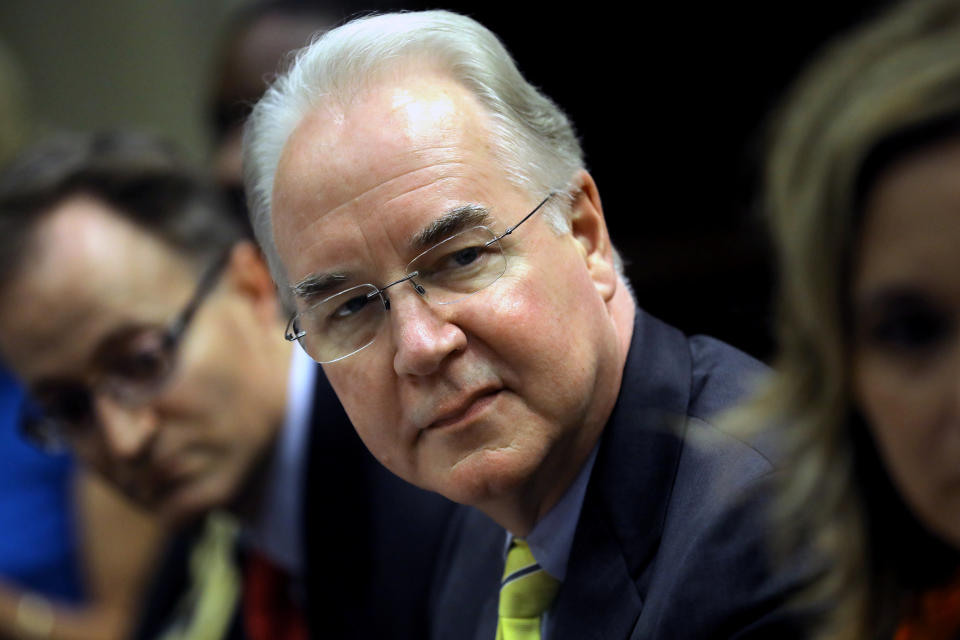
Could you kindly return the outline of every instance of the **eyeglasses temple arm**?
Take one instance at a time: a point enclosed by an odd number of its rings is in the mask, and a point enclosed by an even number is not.
[[[205,297],[211,292],[228,260],[231,252],[227,249],[211,263],[204,272],[190,301],[179,316],[171,325],[166,336],[167,341],[172,344],[178,341]]]
[[[495,240],[499,240],[513,233],[513,231],[536,213],[558,192],[552,191],[528,214],[513,226],[509,227],[499,236]]]

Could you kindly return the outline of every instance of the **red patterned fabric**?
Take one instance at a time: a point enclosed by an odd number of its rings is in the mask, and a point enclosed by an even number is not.
[[[303,612],[290,596],[290,580],[288,574],[276,566],[262,554],[252,551],[246,558],[243,605],[244,626],[249,640],[308,640],[308,630]]]

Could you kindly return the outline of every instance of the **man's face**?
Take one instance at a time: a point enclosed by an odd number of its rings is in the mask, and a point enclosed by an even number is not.
[[[618,346],[606,303],[612,294],[609,245],[598,200],[580,193],[576,197],[574,234],[557,235],[539,213],[503,241],[508,270],[494,285],[452,305],[432,305],[404,283],[389,290],[390,310],[372,345],[341,362],[325,365],[325,371],[364,443],[383,464],[406,480],[463,503],[480,506],[513,495],[552,495],[544,487],[563,484],[591,447],[608,414],[619,385]],[[426,74],[379,84],[345,109],[321,108],[306,117],[288,141],[277,172],[274,194],[274,233],[281,259],[293,283],[324,273],[344,276],[329,294],[361,283],[384,285],[404,275],[404,266],[422,250],[412,239],[444,214],[469,204],[489,211],[488,225],[498,234],[529,212],[545,194],[529,194],[511,185],[491,153],[487,117],[466,90],[438,75]],[[298,300],[301,310],[311,301]]]
[[[135,500],[174,523],[231,500],[261,457],[275,431],[267,412],[270,407],[269,383],[258,380],[265,364],[259,349],[264,331],[246,300],[235,290],[236,261],[231,260],[217,285],[203,303],[179,344],[175,369],[157,394],[135,405],[123,404],[102,388],[93,395],[93,419],[73,432],[72,443],[78,455]],[[150,235],[114,214],[108,206],[90,197],[76,196],[59,203],[37,230],[36,251],[4,293],[0,340],[3,356],[29,389],[91,384],[96,361],[104,351],[136,350],[136,337],[167,326],[188,301],[197,286],[197,268]]]

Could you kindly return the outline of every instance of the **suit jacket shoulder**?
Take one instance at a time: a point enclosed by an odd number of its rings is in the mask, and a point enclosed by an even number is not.
[[[710,418],[739,400],[766,368],[750,357],[718,341],[701,337],[690,338],[639,310],[618,401],[605,428],[579,520],[565,580],[551,611],[554,640],[602,638],[710,638],[789,637],[795,623],[785,612],[784,599],[801,580],[797,572],[771,573],[765,559],[766,520],[764,486],[777,467],[769,441],[747,442],[722,431]],[[433,606],[437,616],[432,628],[436,638],[491,638],[495,627],[497,587],[502,565],[503,530],[468,512],[457,515],[459,524],[445,543]]]
[[[304,509],[307,570],[308,618],[311,636],[351,640],[370,639],[422,640],[427,634],[427,595],[441,537],[454,505],[438,495],[418,489],[388,472],[364,447],[321,371],[314,399],[310,453]]]
[[[640,312],[638,316],[620,397],[606,428],[577,531],[565,584],[557,601],[557,614],[570,638],[802,638],[797,618],[786,608],[786,600],[805,579],[800,567],[774,571],[767,552],[767,509],[769,484],[776,471],[775,438],[767,436],[748,441],[726,432],[711,420],[716,414],[738,402],[766,369],[748,356],[716,340],[702,337],[686,338],[682,333]]]

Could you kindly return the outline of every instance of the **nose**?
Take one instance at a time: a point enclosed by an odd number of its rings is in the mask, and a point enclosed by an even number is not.
[[[104,394],[98,394],[95,403],[101,432],[110,456],[117,461],[134,459],[141,455],[157,433],[157,417],[152,407],[148,405],[133,407],[123,406]]]
[[[393,332],[396,350],[394,361],[395,372],[400,375],[426,376],[435,372],[449,355],[466,348],[467,338],[463,330],[449,319],[448,307],[430,304],[422,293],[418,295],[412,291],[395,294],[391,301],[390,320]]]

